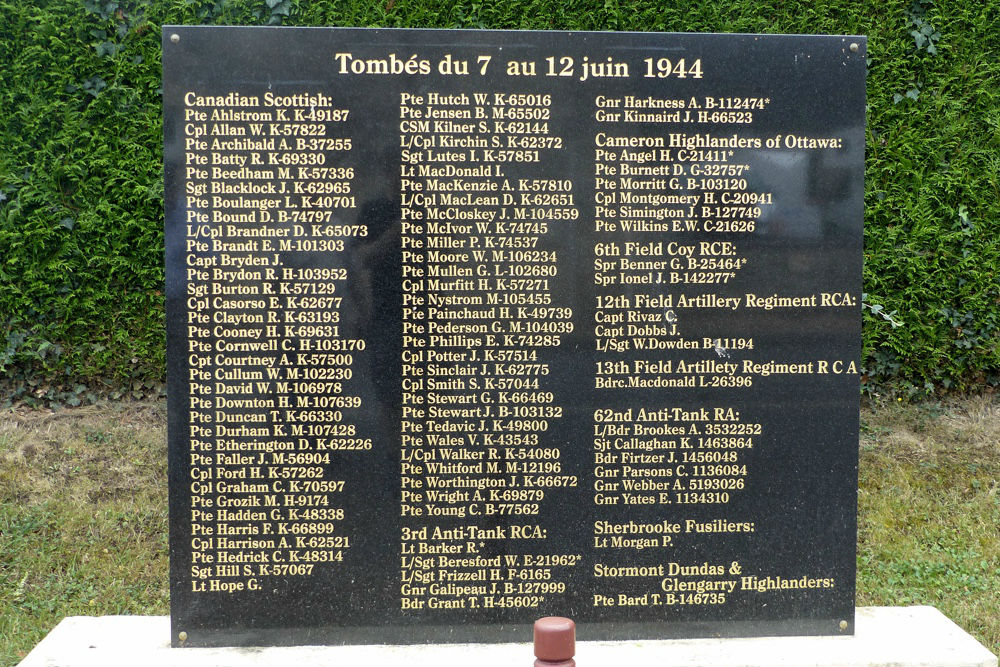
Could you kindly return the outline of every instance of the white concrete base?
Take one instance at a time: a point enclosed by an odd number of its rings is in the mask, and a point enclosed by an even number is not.
[[[852,637],[809,637],[603,642],[578,642],[576,660],[581,667],[655,666],[665,667],[997,667],[997,657],[933,607],[873,607],[857,609],[856,634]],[[531,667],[534,659],[530,643],[454,645],[231,648],[169,648],[169,617],[67,617],[20,663],[20,667],[239,667],[315,666],[367,667],[372,665],[446,667]]]

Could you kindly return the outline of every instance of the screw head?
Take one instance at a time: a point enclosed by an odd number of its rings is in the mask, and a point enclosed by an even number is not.
[[[175,44],[180,42],[180,35],[176,33],[174,33],[170,35],[170,41]]]
[[[849,48],[851,52],[856,53],[859,51],[859,45],[856,43],[851,43]]]
[[[841,620],[839,623],[839,627],[840,631],[846,631],[848,627],[848,622],[845,620]]]
[[[188,639],[188,635],[185,631],[181,631],[178,635],[178,639],[182,642],[186,641]]]

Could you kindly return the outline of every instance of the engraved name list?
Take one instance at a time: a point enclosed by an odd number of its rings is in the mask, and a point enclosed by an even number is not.
[[[172,622],[175,646],[516,640],[537,616],[567,615],[579,622],[581,638],[850,633],[853,629],[862,225],[865,39],[860,37],[167,27],[163,28]]]

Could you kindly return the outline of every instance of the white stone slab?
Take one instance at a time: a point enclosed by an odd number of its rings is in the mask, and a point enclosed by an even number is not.
[[[857,609],[856,634],[852,637],[812,637],[599,642],[578,642],[576,659],[580,667],[656,666],[661,667],[947,667],[997,667],[997,659],[989,651],[933,607],[874,607]],[[234,648],[169,648],[169,617],[108,616],[104,617],[67,617],[20,663],[20,667],[192,667],[311,666],[368,667],[373,665],[447,667],[531,667],[534,659],[530,643],[506,644]]]

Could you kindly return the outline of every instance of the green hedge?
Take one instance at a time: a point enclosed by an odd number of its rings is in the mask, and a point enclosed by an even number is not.
[[[884,2],[741,0],[725,3],[670,3],[663,0],[500,0],[488,3],[465,0],[144,0],[0,0],[0,378],[0,403],[24,399],[76,403],[98,395],[159,392],[165,374],[164,351],[160,51],[160,24],[178,23],[796,33],[861,33],[869,35],[864,342],[865,389],[911,395],[948,391],[974,391],[1000,384],[1000,45],[1000,14],[995,3],[978,1],[891,0]]]

